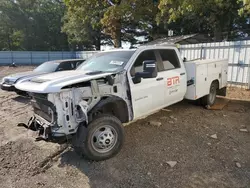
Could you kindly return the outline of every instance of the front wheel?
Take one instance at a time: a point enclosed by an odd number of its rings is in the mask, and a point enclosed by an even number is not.
[[[75,136],[76,136],[74,147],[77,153],[82,155],[90,160],[99,161],[108,159],[114,156],[121,150],[124,140],[124,131],[123,126],[119,119],[114,116],[110,115],[101,115],[92,121],[87,127],[88,128],[83,128],[79,127],[78,132]]]
[[[210,91],[208,95],[204,96],[202,99],[202,104],[206,107],[208,108],[215,104],[217,92],[218,86],[219,85],[215,82],[213,82],[210,87]]]

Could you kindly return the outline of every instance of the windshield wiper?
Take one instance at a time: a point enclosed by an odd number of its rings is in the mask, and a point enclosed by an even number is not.
[[[86,73],[88,75],[92,75],[99,74],[103,73],[103,71],[94,71]]]

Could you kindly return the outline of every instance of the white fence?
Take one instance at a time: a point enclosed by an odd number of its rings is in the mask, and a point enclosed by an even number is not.
[[[14,62],[18,65],[38,65],[46,61],[55,60],[68,59],[72,59],[81,58],[85,59],[91,56],[98,51],[93,51],[71,52],[67,52],[63,51],[59,52],[55,52],[37,51],[0,51],[0,65],[9,65]]]
[[[242,85],[248,87],[250,90],[250,40],[246,41],[239,41],[229,42],[211,43],[194,44],[186,45],[181,45],[179,48],[183,59],[184,57],[188,60],[201,59],[228,59],[229,64],[228,77],[228,83],[236,85]]]

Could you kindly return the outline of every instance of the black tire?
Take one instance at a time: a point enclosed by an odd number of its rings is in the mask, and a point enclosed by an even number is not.
[[[211,87],[210,85],[210,90],[209,94],[203,97],[202,100],[202,105],[206,107],[207,108],[208,108],[215,104],[216,98],[217,93],[218,85],[216,82],[212,82]]]
[[[87,127],[82,125],[78,129],[77,133],[73,139],[73,146],[76,152],[81,155],[90,160],[96,161],[100,161],[108,159],[116,155],[121,149],[123,145],[124,141],[124,129],[122,124],[120,120],[114,116],[105,114],[103,114],[94,119]],[[106,147],[106,145],[111,145],[110,148],[98,148],[98,146],[102,147]],[[97,137],[97,131],[99,134]]]
[[[30,98],[29,94],[27,92],[19,90],[16,90],[16,94],[27,98]]]

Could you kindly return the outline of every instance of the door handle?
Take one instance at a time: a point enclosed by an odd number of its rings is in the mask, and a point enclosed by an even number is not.
[[[159,78],[157,78],[156,81],[160,81],[164,79],[161,77]]]
[[[185,73],[180,73],[181,76],[185,75]]]

